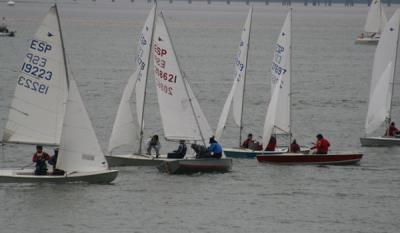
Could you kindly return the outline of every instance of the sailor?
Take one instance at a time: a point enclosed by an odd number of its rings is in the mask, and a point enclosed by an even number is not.
[[[222,154],[223,150],[221,145],[215,140],[214,136],[212,136],[209,140],[210,146],[209,144],[208,151],[211,153],[211,157],[220,158],[222,157]]]
[[[46,161],[49,161],[50,159],[50,155],[43,151],[43,147],[39,145],[37,145],[36,148],[36,152],[33,156],[32,161],[36,163],[35,175],[47,175],[47,166]]]
[[[319,134],[316,136],[317,140],[313,147],[309,148],[311,149],[315,149],[317,150],[313,153],[315,154],[327,154],[329,149],[330,145],[329,141],[322,136],[322,134]]]
[[[300,146],[297,144],[296,139],[294,139],[291,144],[290,147],[290,152],[295,153],[299,153],[300,151]]]
[[[153,147],[156,152],[156,158],[160,157],[159,156],[159,151],[161,147],[159,140],[159,139],[158,135],[153,135],[149,141],[147,143],[147,154],[150,155],[151,155],[151,150]]]
[[[277,142],[276,137],[272,135],[271,136],[269,142],[266,148],[265,147],[265,151],[275,151],[276,146]]]
[[[5,17],[2,17],[2,23],[0,25],[0,32],[4,32],[7,33],[8,31],[6,22]]]
[[[183,158],[186,154],[187,150],[187,146],[186,145],[185,140],[180,140],[179,142],[179,146],[177,150],[173,151],[173,153],[168,153],[168,158]]]
[[[254,136],[250,133],[245,141],[244,140],[241,146],[241,148],[251,148],[254,143],[254,140],[252,139],[253,137]]]
[[[389,126],[386,131],[384,136],[394,137],[395,136],[399,134],[400,134],[400,132],[396,127],[394,122],[391,122]]]

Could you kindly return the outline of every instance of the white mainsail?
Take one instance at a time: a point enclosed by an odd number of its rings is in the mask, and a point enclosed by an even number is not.
[[[251,7],[248,14],[247,18],[242,31],[241,39],[236,57],[235,58],[235,78],[231,89],[218,122],[217,128],[214,136],[218,139],[222,136],[232,103],[233,103],[232,111],[235,123],[240,127],[242,126],[243,102],[247,64],[248,52],[250,44],[251,23],[252,19],[252,14],[253,8]]]
[[[396,59],[397,53],[399,35],[400,15],[400,10],[396,10],[396,11],[387,24],[382,34],[375,52],[374,63],[373,67],[371,84],[367,117],[365,125],[365,130],[367,134],[374,132],[384,121],[390,119],[390,115],[392,92],[393,79],[395,74]]]
[[[205,137],[209,136],[211,131],[205,132],[210,128],[187,81],[183,76],[176,56],[173,47],[162,13],[160,13],[157,18],[153,41],[154,47],[153,51],[155,80],[159,105],[165,137],[169,140],[179,140],[179,139],[195,141],[203,141],[205,144]]]
[[[67,173],[77,172],[100,171],[108,169],[108,165],[99,144],[86,109],[83,103],[75,81],[72,77],[70,80],[68,99],[66,107],[66,112],[63,125],[61,139],[59,155],[57,161],[57,168],[63,170]]]
[[[128,83],[124,90],[117,113],[110,139],[108,151],[110,152],[114,149],[121,146],[131,144],[137,141],[138,134],[143,131],[144,124],[143,123],[143,113],[145,101],[145,93],[147,80],[152,37],[156,10],[156,3],[152,8],[143,28],[139,35],[138,42],[138,51],[136,59],[137,68],[134,74],[129,78]],[[137,120],[138,124],[135,125],[130,104],[130,99],[134,90],[136,93],[136,106]],[[137,125],[139,125],[139,130],[137,129]]]
[[[277,85],[280,86],[277,107],[277,114],[280,118],[276,118],[274,123],[275,127],[277,133],[290,133],[290,124],[291,108],[290,104],[291,86],[291,70],[290,72],[291,64],[291,10],[287,15],[287,16],[280,32],[275,49],[274,54],[271,71],[272,75],[271,84],[271,90],[274,90]]]
[[[271,84],[271,97],[266,116],[264,125],[263,138],[263,147],[267,146],[274,128],[278,131],[290,133],[290,104],[291,80],[290,82],[291,74],[290,70],[291,64],[291,20],[292,14],[291,9],[287,15],[278,38],[274,53],[271,71],[272,75]]]
[[[61,132],[65,111],[65,107],[68,91],[67,71],[65,65],[63,48],[60,27],[57,10],[54,5],[48,12],[33,38],[28,44],[28,52],[27,52],[19,74],[17,78],[17,84],[11,105],[8,118],[3,135],[3,142],[17,143],[56,145],[60,143]]]
[[[368,13],[368,14],[364,28],[365,33],[366,32],[375,33],[381,33],[383,30],[386,24],[387,20],[383,7],[380,0],[372,0]]]

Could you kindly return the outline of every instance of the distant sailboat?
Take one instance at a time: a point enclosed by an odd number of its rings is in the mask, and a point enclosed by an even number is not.
[[[181,71],[179,63],[174,50],[172,42],[167,29],[163,15],[160,13],[157,18],[153,44],[154,46],[153,52],[155,80],[159,105],[164,133],[166,139],[172,141],[184,140],[195,143],[198,142],[204,146],[207,144],[206,140],[213,134],[196,98],[187,80]],[[165,160],[159,167],[160,171],[165,171],[169,173],[204,172],[223,172],[230,171],[232,166],[232,160],[225,158],[217,159],[213,158],[197,159],[185,157],[187,159],[175,159]]]
[[[50,9],[34,37],[30,42],[28,51],[18,77],[17,84],[3,136],[3,142],[8,143],[34,144],[45,145],[60,145],[60,150],[57,161],[57,168],[64,171],[66,175],[49,175],[35,176],[32,169],[0,170],[0,182],[73,182],[77,181],[99,183],[107,183],[112,181],[116,178],[118,171],[108,169],[107,163],[99,145],[96,136],[74,80],[68,74],[57,6],[50,7]]]
[[[15,1],[11,0],[9,0],[7,3],[8,6],[14,6],[15,5]]]
[[[139,35],[138,42],[138,53],[136,58],[137,68],[134,74],[129,79],[122,96],[109,142],[109,149],[110,155],[107,155],[106,157],[111,166],[155,166],[161,163],[162,159],[157,159],[149,155],[144,154],[142,148],[144,133],[144,116],[145,100],[147,81],[150,62],[150,56],[157,5],[154,4]],[[113,150],[121,146],[134,144],[138,144],[137,153],[129,154],[115,155],[111,154]],[[135,123],[130,104],[131,96],[135,90],[136,96],[136,107],[137,125]]]
[[[267,145],[274,130],[289,135],[289,146],[291,141],[291,51],[292,43],[291,39],[292,17],[292,11],[291,9],[286,18],[281,30],[274,53],[274,57],[272,69],[273,76],[271,89],[272,93],[267,112],[264,125],[263,138],[263,145]],[[308,164],[344,164],[349,163],[349,164],[357,162],[361,159],[362,155],[358,154],[336,154],[328,156],[326,155],[308,155],[309,149],[305,148],[301,148],[303,152],[299,153],[285,153],[269,153],[266,151],[260,152],[256,157],[259,162],[281,163]]]
[[[386,123],[384,127],[388,127],[392,117],[392,102],[394,86],[394,79],[397,69],[396,65],[398,53],[399,32],[400,18],[400,10],[396,10],[396,11],[389,21],[384,30],[375,52],[369,100],[368,110],[365,125],[365,132],[367,136],[379,129],[382,124]],[[400,138],[395,137],[377,136],[368,136],[360,138],[362,146],[400,146]]]
[[[364,32],[356,39],[356,43],[369,44],[377,44],[381,35],[382,32],[387,22],[386,13],[385,15],[384,9],[380,0],[372,0],[371,3],[366,21],[364,28]]]

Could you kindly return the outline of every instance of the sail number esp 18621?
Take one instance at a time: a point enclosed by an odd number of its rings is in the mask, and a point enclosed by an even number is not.
[[[18,78],[17,84],[44,95],[48,93],[49,86],[44,83],[45,81],[49,81],[53,79],[53,72],[47,69],[48,60],[44,57],[46,53],[52,50],[52,46],[46,42],[40,41],[33,39],[29,46],[29,51],[25,57],[25,61],[21,68],[21,74]]]
[[[154,48],[155,74],[157,85],[158,89],[159,88],[165,93],[169,95],[173,95],[173,88],[171,85],[175,84],[177,81],[177,75],[175,74],[170,73],[166,71],[165,70],[167,64],[165,59],[164,57],[168,54],[167,50],[160,47],[156,44],[154,44]]]

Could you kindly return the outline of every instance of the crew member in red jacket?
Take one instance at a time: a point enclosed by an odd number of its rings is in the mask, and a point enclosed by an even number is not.
[[[254,144],[254,140],[252,139],[253,135],[251,133],[249,134],[248,135],[248,136],[246,140],[242,143],[241,148],[249,148]]]
[[[277,143],[276,137],[275,137],[271,135],[269,142],[265,150],[266,151],[275,151],[275,150]]]
[[[36,152],[33,156],[32,161],[36,163],[35,175],[47,175],[47,166],[46,161],[49,161],[50,159],[50,158],[49,154],[43,151],[43,147],[39,145],[37,145],[36,148],[37,151]]]
[[[322,134],[319,134],[316,136],[317,140],[313,147],[310,149],[316,149],[315,155],[316,154],[327,154],[329,149],[330,145],[329,141],[322,136]]]
[[[391,122],[389,127],[387,129],[385,133],[385,136],[389,136],[393,137],[399,134],[400,132],[395,126],[395,123],[393,122]]]

